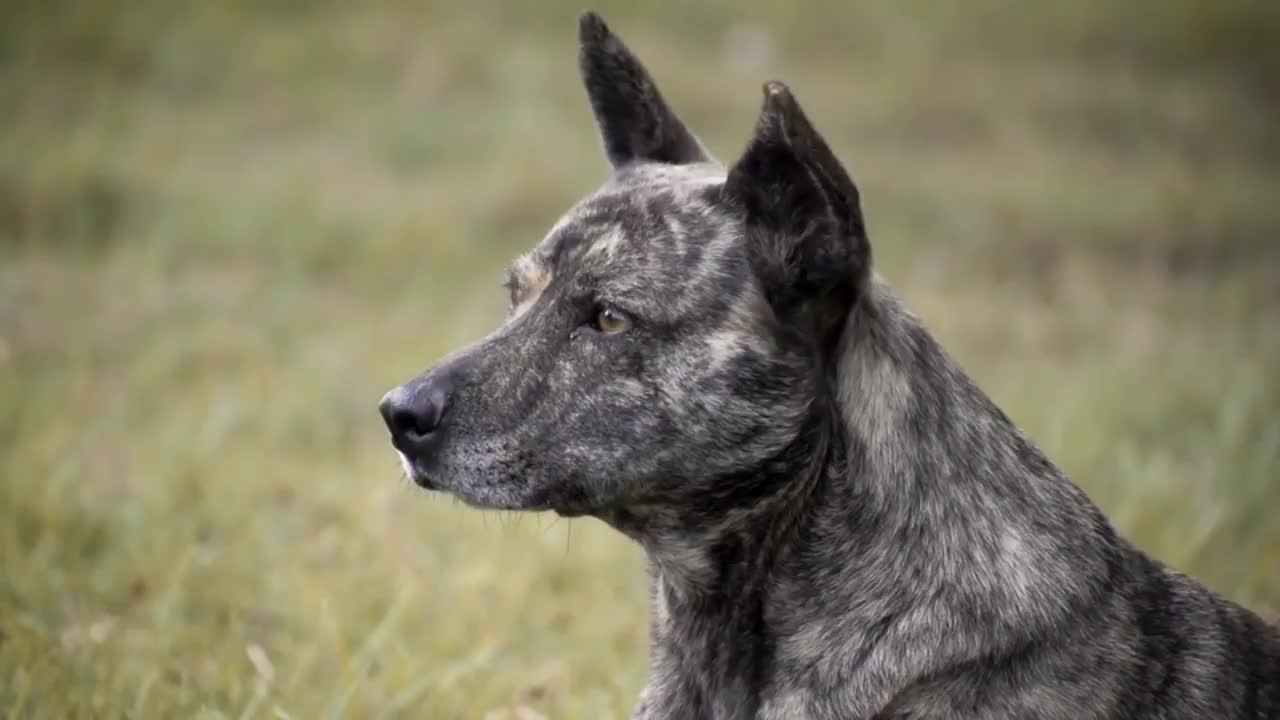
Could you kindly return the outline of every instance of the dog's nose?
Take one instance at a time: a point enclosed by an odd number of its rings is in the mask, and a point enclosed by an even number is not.
[[[421,453],[435,436],[447,412],[451,395],[450,382],[444,377],[429,377],[423,381],[398,387],[387,393],[380,402],[379,409],[390,431],[394,445],[404,453]]]

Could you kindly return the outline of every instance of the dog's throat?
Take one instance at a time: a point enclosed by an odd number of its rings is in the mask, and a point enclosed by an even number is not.
[[[812,417],[789,446],[756,469],[697,483],[704,491],[686,493],[668,502],[614,509],[600,518],[643,546],[653,572],[664,576],[671,589],[684,594],[742,592],[742,575],[766,576],[774,558],[791,544],[797,525],[807,516],[806,509],[831,479],[845,474],[845,442],[838,415],[834,408],[816,408]]]

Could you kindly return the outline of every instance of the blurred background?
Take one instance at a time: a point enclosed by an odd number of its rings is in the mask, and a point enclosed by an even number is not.
[[[8,718],[623,718],[644,680],[647,601],[640,552],[595,521],[478,513],[406,486],[374,407],[382,392],[497,324],[505,307],[500,270],[607,174],[575,68],[577,0],[502,5],[481,0],[349,3],[8,0],[0,14],[0,714]],[[1280,5],[1259,0],[1020,3],[1007,0],[791,3],[752,8],[727,2],[595,5],[649,65],[671,102],[721,159],[731,160],[746,141],[766,78],[786,79],[861,184],[879,269],[987,391],[1142,546],[1236,601],[1280,609]]]

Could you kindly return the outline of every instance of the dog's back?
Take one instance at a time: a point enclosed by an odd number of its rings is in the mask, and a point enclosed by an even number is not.
[[[1010,654],[960,666],[904,691],[877,718],[1092,718],[1148,720],[1193,720],[1203,718],[1271,719],[1280,717],[1280,647],[1275,630],[1256,615],[1214,595],[1197,583],[1135,552],[1108,591],[1115,596],[1063,623],[1057,631]]]

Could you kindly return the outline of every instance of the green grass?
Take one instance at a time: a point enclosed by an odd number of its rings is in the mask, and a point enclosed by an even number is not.
[[[554,718],[622,718],[644,679],[646,603],[640,553],[596,522],[479,513],[405,487],[373,406],[382,392],[499,321],[503,262],[538,239],[563,208],[602,179],[605,168],[574,69],[576,4],[404,3],[81,3],[16,0],[0,11],[0,434],[0,715],[12,718],[516,717],[517,706]],[[983,386],[1142,546],[1232,598],[1263,608],[1280,608],[1280,253],[1279,12],[1249,0],[1061,4],[827,3],[748,10],[727,1],[698,5],[605,3],[601,10],[653,67],[669,97],[723,159],[743,146],[765,78],[785,78],[860,180],[881,270]]]

